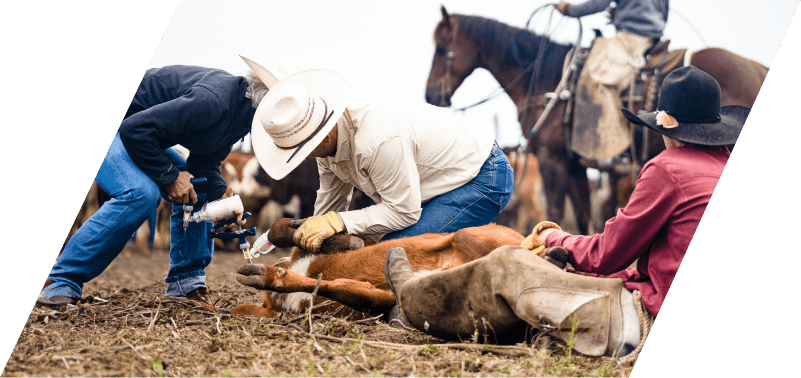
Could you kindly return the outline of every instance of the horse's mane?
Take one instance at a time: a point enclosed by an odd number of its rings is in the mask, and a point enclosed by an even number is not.
[[[530,31],[505,24],[495,20],[479,16],[453,14],[451,18],[458,23],[459,32],[474,41],[484,54],[491,54],[490,58],[502,59],[503,66],[526,67],[536,59],[542,43],[546,44],[541,67],[549,71],[561,72],[561,66],[568,49],[573,46],[558,44]]]

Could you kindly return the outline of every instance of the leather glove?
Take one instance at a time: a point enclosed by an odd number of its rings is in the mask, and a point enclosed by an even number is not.
[[[539,239],[538,234],[546,229],[552,228],[557,229],[561,231],[561,227],[557,224],[553,222],[548,221],[544,221],[537,224],[532,231],[532,233],[528,236],[521,242],[520,246],[524,247],[530,250],[534,253],[540,255],[540,257],[544,257],[544,253],[546,246],[545,242]]]
[[[561,14],[566,16],[568,15],[568,11],[569,3],[568,3],[565,1],[560,1],[555,7]]]
[[[324,240],[344,230],[344,226],[336,212],[331,211],[324,215],[307,218],[294,233],[293,238],[295,245],[308,251],[315,252],[319,252],[322,244]]]
[[[616,15],[616,7],[611,7],[610,5],[607,10],[607,19],[609,24],[611,24],[614,22]]]

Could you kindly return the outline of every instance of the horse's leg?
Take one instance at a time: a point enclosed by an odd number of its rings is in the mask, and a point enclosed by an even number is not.
[[[337,279],[332,281],[322,279],[317,293],[322,296],[338,302],[362,312],[369,312],[382,311],[390,308],[395,305],[395,297],[389,292],[375,288],[371,283],[349,279]],[[270,290],[283,293],[301,292],[312,293],[317,285],[317,279],[306,277],[294,272],[280,268],[255,264],[241,267],[238,271],[237,281],[244,285],[250,286],[262,290]]]
[[[518,232],[522,234],[526,234],[531,232],[536,221],[535,214],[535,208],[531,204],[531,200],[526,199],[526,201],[521,201],[517,209],[517,217],[516,222],[514,225],[514,229]]]
[[[609,187],[608,196],[600,203],[599,220],[593,220],[594,232],[601,233],[604,231],[604,227],[606,220],[612,218],[616,213],[617,208],[620,203],[620,190],[619,185],[621,176],[613,170],[607,171],[608,179],[608,185]]]
[[[527,152],[525,160],[525,177],[521,177],[519,192],[520,200],[518,211],[518,219],[515,229],[519,232],[528,235],[537,222],[544,221],[542,212],[537,203],[537,185],[540,184],[541,177],[536,156]]]
[[[533,185],[530,185],[531,178],[522,178],[527,181],[521,182],[517,193],[518,199],[517,203],[512,205],[515,213],[516,213],[516,217],[513,229],[522,234],[526,234],[530,233],[535,223],[536,225],[537,210],[534,199]],[[534,224],[531,223],[534,219]]]
[[[576,154],[572,154],[567,167],[569,176],[569,193],[574,209],[577,224],[580,234],[585,235],[589,232],[588,228],[590,219],[590,194],[586,168],[579,163],[579,156]]]
[[[538,161],[540,172],[543,182],[543,186],[546,198],[547,206],[547,214],[546,219],[556,222],[562,222],[564,216],[565,196],[568,190],[568,169],[566,161],[568,157],[555,155],[552,150],[542,147],[537,150]]]

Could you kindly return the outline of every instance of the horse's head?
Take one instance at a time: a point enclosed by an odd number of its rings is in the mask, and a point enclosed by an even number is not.
[[[430,104],[441,106],[451,106],[450,99],[455,90],[461,85],[464,80],[478,65],[478,51],[471,41],[464,38],[459,32],[458,15],[449,15],[443,5],[441,9],[443,19],[438,23],[434,33],[435,53],[426,88],[426,101]]]

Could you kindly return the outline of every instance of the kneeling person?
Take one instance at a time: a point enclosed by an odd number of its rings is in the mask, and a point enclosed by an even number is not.
[[[470,134],[451,110],[427,105],[403,107],[372,103],[358,106],[351,103],[349,85],[343,77],[329,70],[319,69],[301,70],[278,81],[270,71],[250,61],[251,68],[266,82],[275,82],[257,110],[254,118],[253,144],[257,159],[272,178],[281,179],[307,157],[316,157],[320,176],[320,187],[315,204],[315,215],[301,224],[295,234],[296,244],[312,251],[318,251],[323,240],[339,232],[366,234],[385,234],[383,240],[429,233],[452,232],[467,227],[489,224],[508,203],[513,185],[513,174],[507,158],[493,141],[479,139]],[[354,188],[358,188],[378,204],[364,209],[347,211]]]

